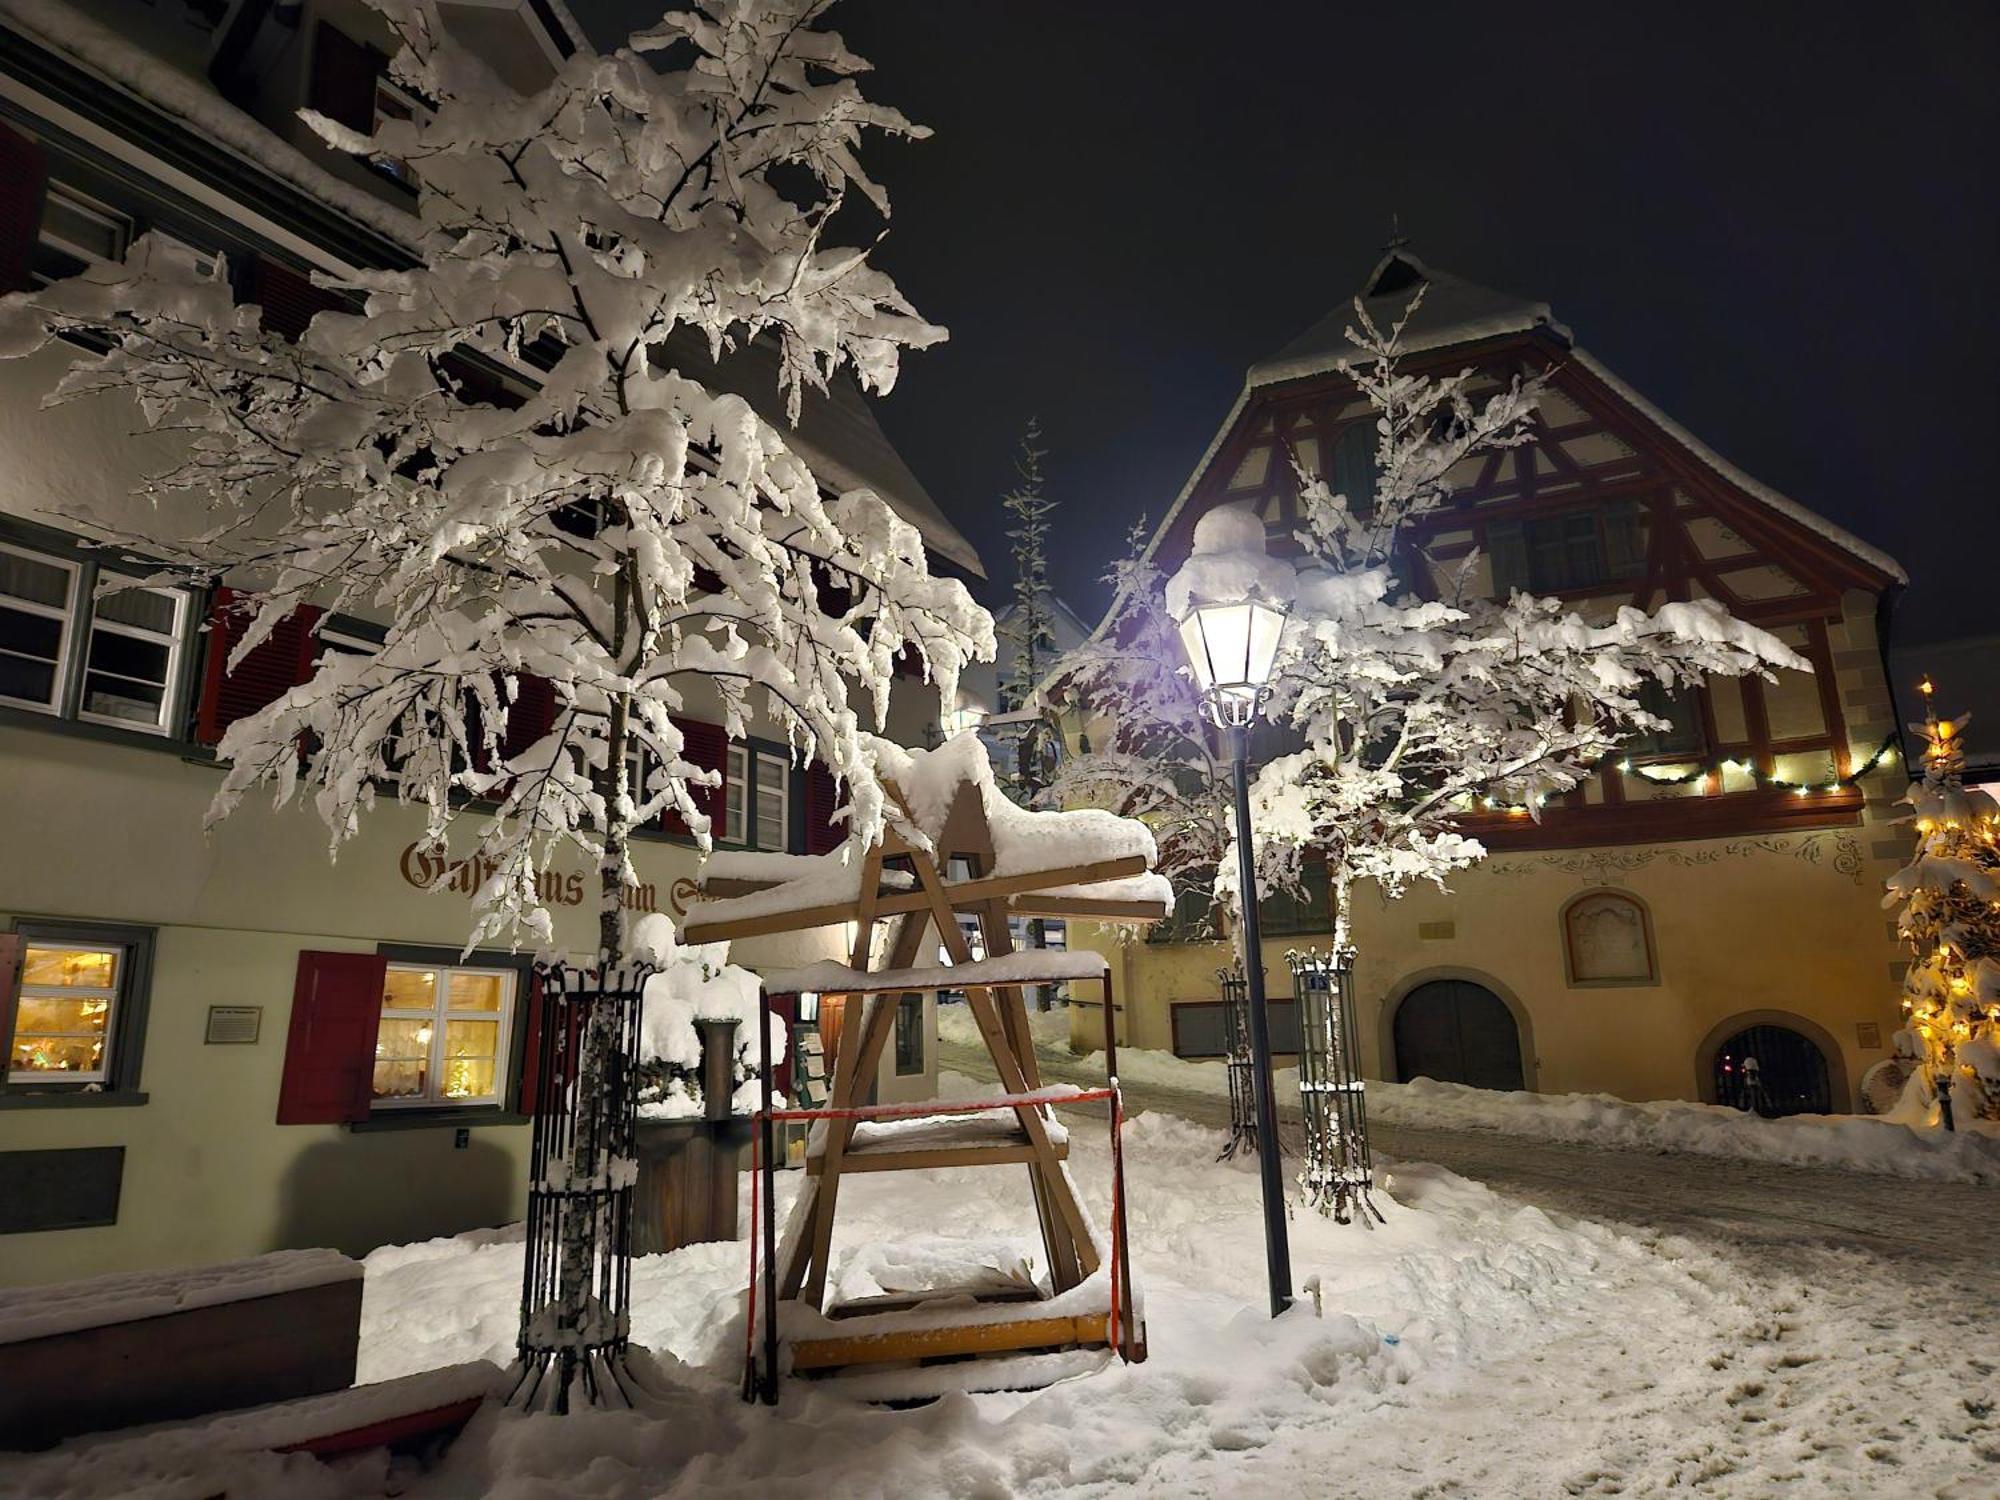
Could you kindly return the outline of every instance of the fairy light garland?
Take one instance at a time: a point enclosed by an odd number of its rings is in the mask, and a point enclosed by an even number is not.
[[[1663,773],[1649,767],[1635,766],[1628,758],[1618,762],[1617,770],[1656,786],[1684,786],[1727,771],[1750,777],[1760,788],[1792,792],[1801,798],[1815,793],[1830,794],[1857,787],[1862,780],[1899,755],[1899,736],[1892,731],[1863,763],[1848,774],[1835,776],[1825,781],[1796,781],[1761,771],[1754,763],[1730,757],[1696,764],[1684,772]],[[1508,802],[1489,796],[1478,799],[1479,807],[1525,816],[1531,809],[1527,802]],[[1535,799],[1534,806],[1546,805],[1545,793]]]

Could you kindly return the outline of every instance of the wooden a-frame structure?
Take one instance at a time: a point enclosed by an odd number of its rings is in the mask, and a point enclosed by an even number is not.
[[[1006,1097],[1034,1095],[1042,1086],[1027,1020],[1024,988],[1038,982],[1083,977],[1080,954],[1013,955],[1009,916],[1049,916],[1101,922],[1155,922],[1167,913],[1162,899],[1135,899],[1129,890],[1087,888],[1146,874],[1147,855],[1128,853],[1031,871],[999,871],[980,783],[960,782],[927,849],[899,829],[917,827],[907,798],[891,783],[885,787],[899,814],[880,843],[862,853],[854,898],[731,915],[726,898],[771,890],[767,882],[715,881],[703,891],[724,900],[711,917],[697,905],[683,928],[684,941],[705,943],[855,923],[849,963],[818,989],[832,1067],[829,1110],[863,1107],[894,1025],[896,994],[948,987],[937,971],[916,969],[929,930],[962,976],[948,985],[963,990]],[[1032,1298],[1011,1292],[993,1320],[918,1327],[905,1317],[892,1332],[865,1331],[870,1315],[912,1312],[934,1297],[994,1296],[963,1288],[825,1307],[833,1230],[843,1174],[983,1165],[1025,1165],[1045,1252],[1051,1299],[1078,1287],[1099,1270],[1109,1243],[1089,1220],[1066,1170],[1067,1139],[1045,1103],[1020,1103],[1005,1116],[921,1116],[884,1126],[835,1115],[820,1122],[807,1149],[807,1176],[777,1255],[777,1298],[831,1318],[853,1320],[855,1335],[791,1340],[792,1367],[799,1372],[892,1362],[1101,1346],[1115,1339],[1127,1359],[1143,1357],[1143,1331],[1133,1311],[1127,1269],[1121,1330],[1109,1330],[1103,1311],[1039,1318]],[[1109,967],[1098,960],[1091,975],[1103,981],[1107,1043],[1116,1032]],[[873,928],[880,921],[894,922],[880,968],[871,967]],[[960,925],[961,913],[974,917],[988,958],[978,963]],[[983,970],[1006,978],[970,984]]]

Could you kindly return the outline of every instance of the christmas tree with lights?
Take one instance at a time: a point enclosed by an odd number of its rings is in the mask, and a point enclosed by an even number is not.
[[[1955,1129],[1955,1118],[2000,1118],[2000,806],[1988,793],[1963,786],[1965,718],[1939,719],[1931,703],[1932,683],[1921,683],[1927,718],[1916,729],[1926,741],[1921,776],[1904,799],[1914,807],[1918,849],[1915,859],[1889,880],[1885,905],[1901,907],[1897,930],[1913,950],[1901,1004],[1921,1068],[1913,1083],[1945,1129]]]

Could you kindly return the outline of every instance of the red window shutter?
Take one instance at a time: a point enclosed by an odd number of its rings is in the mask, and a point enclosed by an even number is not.
[[[196,718],[196,737],[201,744],[216,745],[231,724],[275,702],[285,691],[308,680],[312,672],[315,640],[312,629],[323,612],[315,606],[302,606],[292,612],[230,672],[226,663],[248,625],[248,617],[233,607],[240,596],[228,588],[218,588],[211,606],[202,690]]]
[[[683,758],[700,768],[718,772],[722,779],[714,788],[691,787],[692,800],[709,816],[712,837],[720,839],[726,799],[728,738],[720,725],[675,717],[674,722],[684,736]],[[692,831],[678,814],[668,812],[662,820],[668,832],[686,836]]]
[[[532,1116],[536,1112],[537,1096],[541,1074],[541,1048],[543,1013],[543,977],[539,970],[534,970],[529,980],[521,1010],[520,1028],[522,1045],[516,1108],[518,1113]]]
[[[813,764],[806,769],[804,777],[805,852],[815,854],[828,852],[840,846],[845,837],[845,825],[833,823],[832,819],[840,804],[837,783],[825,765]]]
[[[38,235],[46,177],[45,155],[40,144],[0,124],[0,293],[29,289],[31,282],[31,268]]]
[[[0,933],[0,1091],[4,1091],[7,1066],[11,1062],[20,970],[23,962],[23,941],[17,933]]]
[[[347,305],[335,291],[314,285],[306,274],[259,254],[250,259],[245,276],[244,300],[261,308],[263,326],[290,341],[298,341],[318,312],[344,309]]]
[[[520,674],[516,680],[516,697],[508,709],[506,725],[502,737],[502,757],[509,760],[531,748],[548,734],[554,722],[557,700],[554,684],[548,679],[530,674]]]
[[[283,1124],[321,1124],[359,1121],[369,1116],[375,1051],[388,961],[377,954],[305,950],[300,953],[276,1123]]]
[[[375,122],[375,104],[378,80],[386,70],[387,57],[376,49],[356,41],[323,21],[315,29],[309,96],[310,107],[345,126],[364,133],[372,133]]]

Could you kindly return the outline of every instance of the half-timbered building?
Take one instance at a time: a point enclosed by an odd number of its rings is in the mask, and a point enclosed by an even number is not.
[[[1442,894],[1425,888],[1391,904],[1365,885],[1357,895],[1358,975],[1369,1059],[1389,1079],[1425,1076],[1504,1088],[1607,1091],[1633,1098],[1733,1098],[1749,1055],[1780,1108],[1849,1110],[1861,1071],[1882,1057],[1896,1021],[1896,945],[1879,908],[1881,880],[1905,854],[1893,804],[1905,785],[1883,652],[1887,610],[1905,576],[1894,560],[1728,462],[1595,358],[1543,303],[1474,285],[1395,249],[1374,268],[1362,293],[1370,315],[1386,328],[1423,292],[1402,333],[1410,371],[1474,370],[1491,383],[1537,374],[1549,380],[1526,445],[1467,459],[1451,476],[1455,496],[1414,537],[1413,562],[1442,590],[1473,556],[1470,587],[1499,596],[1514,588],[1559,597],[1593,619],[1624,605],[1708,598],[1785,639],[1815,669],[1649,696],[1668,727],[1634,740],[1571,793],[1539,808],[1470,807],[1462,822],[1492,853]],[[1370,491],[1376,436],[1371,412],[1342,371],[1353,308],[1341,306],[1249,372],[1241,393],[1153,540],[1152,559],[1170,574],[1185,556],[1196,519],[1217,503],[1252,501],[1265,518],[1272,550],[1296,550],[1298,464],[1352,497]],[[1172,927],[1126,952],[1127,1041],[1201,1057],[1221,1049],[1216,946],[1177,942]],[[1306,899],[1272,902],[1265,922],[1272,994],[1285,993],[1284,949],[1328,940],[1324,883],[1312,879]],[[1296,1035],[1282,1004],[1278,1032]]]

